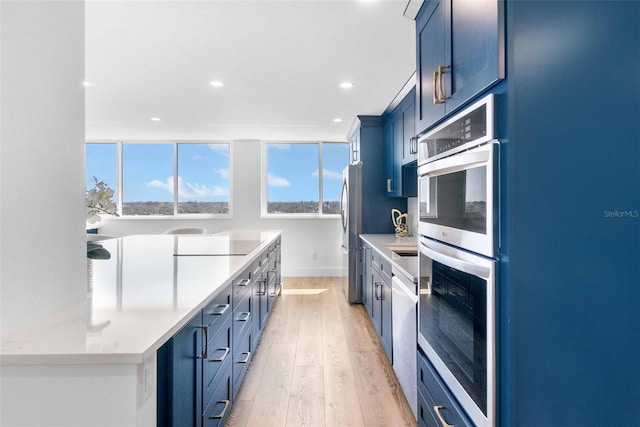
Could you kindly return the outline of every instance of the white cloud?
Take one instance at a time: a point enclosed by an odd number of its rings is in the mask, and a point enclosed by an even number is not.
[[[229,179],[229,169],[227,168],[215,168],[213,171],[221,177],[225,179]]]
[[[192,183],[185,181],[180,177],[178,177],[178,194],[181,199],[188,198],[200,198],[208,196],[225,196],[229,194],[229,190],[228,187],[220,186],[215,186],[209,187],[205,185],[197,183]],[[165,183],[158,180],[154,180],[146,184],[148,187],[159,188],[167,191],[171,194],[173,194],[174,184],[173,177],[168,177]]]
[[[168,177],[166,183],[163,182],[158,180],[154,180],[146,184],[147,187],[158,188],[168,191],[173,194],[173,177]]]
[[[337,172],[329,169],[323,168],[323,178],[331,179],[342,180],[343,177],[341,172]],[[316,170],[311,174],[316,177],[319,176],[319,172],[320,171]]]
[[[272,148],[282,150],[289,150],[291,146],[290,144],[278,143],[270,143],[268,148]]]
[[[271,173],[268,173],[268,185],[274,187],[289,187],[292,185],[291,184],[287,179],[283,178]]]

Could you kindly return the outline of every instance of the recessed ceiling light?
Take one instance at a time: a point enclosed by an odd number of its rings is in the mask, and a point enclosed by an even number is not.
[[[156,122],[162,121],[161,120],[161,119],[157,117],[153,117],[149,120]]]
[[[86,87],[92,86],[92,83],[91,83],[87,81],[83,81],[83,86]]]
[[[339,86],[344,89],[348,89],[353,88],[354,84],[351,82],[347,81],[339,83]]]
[[[223,82],[213,80],[215,81],[211,81],[209,84],[214,87],[222,87],[224,86]]]
[[[334,117],[333,122],[338,123],[342,122],[343,120],[340,118],[335,118]]]

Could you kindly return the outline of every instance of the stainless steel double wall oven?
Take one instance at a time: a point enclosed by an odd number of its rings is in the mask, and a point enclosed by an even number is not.
[[[418,344],[469,417],[477,426],[493,426],[495,422],[496,375],[495,370],[495,293],[499,235],[498,218],[499,206],[498,175],[499,143],[494,137],[494,97],[490,94],[419,138],[419,218],[420,282]]]

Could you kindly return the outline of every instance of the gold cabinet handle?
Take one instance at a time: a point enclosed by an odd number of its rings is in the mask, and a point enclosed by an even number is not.
[[[438,71],[434,71],[433,76],[433,104],[440,104],[444,102],[440,100],[440,98],[438,92],[438,79],[439,73]]]
[[[435,406],[433,407],[440,422],[443,427],[454,427],[456,426],[447,423],[444,418],[440,412],[441,409],[443,409],[443,406]]]
[[[441,103],[445,101],[446,99],[450,98],[444,94],[443,81],[442,75],[444,71],[445,70],[449,68],[449,66],[445,66],[441,65],[438,67],[438,71],[437,73],[439,77],[439,90],[438,99]]]
[[[224,407],[220,413],[216,415],[211,416],[210,418],[213,419],[221,419],[224,417],[228,407],[230,403],[230,400],[221,400],[216,403],[223,403],[224,405]]]

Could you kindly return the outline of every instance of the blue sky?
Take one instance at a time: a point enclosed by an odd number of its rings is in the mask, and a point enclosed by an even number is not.
[[[308,144],[268,144],[268,196],[270,201],[318,201],[319,164],[318,143]],[[178,191],[181,201],[191,200],[206,201],[229,201],[229,153],[227,144],[204,144],[178,144]],[[124,202],[147,201],[173,202],[173,144],[123,144],[123,171],[124,193]],[[91,188],[91,177],[95,176],[117,192],[117,143],[86,144],[86,169],[87,189]],[[323,148],[323,184],[325,201],[338,201],[340,196],[342,171],[348,162],[348,144],[334,144],[324,143]]]

